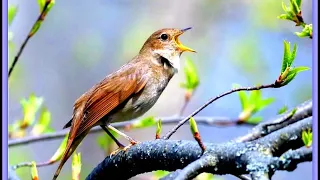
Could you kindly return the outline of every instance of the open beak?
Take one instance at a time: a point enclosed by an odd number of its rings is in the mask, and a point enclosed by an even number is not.
[[[191,28],[190,26],[189,28],[181,29],[181,32],[176,35],[175,37],[175,41],[178,47],[182,52],[187,51],[192,52],[196,52],[196,51],[190,48],[185,46],[179,41],[178,37],[188,30],[192,29]]]

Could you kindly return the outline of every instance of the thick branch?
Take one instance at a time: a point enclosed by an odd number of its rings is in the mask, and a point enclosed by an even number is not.
[[[115,156],[105,158],[88,176],[86,180],[95,179],[102,179],[106,178],[113,179],[127,179],[139,174],[156,170],[161,170],[174,171],[178,169],[182,169],[186,167],[191,163],[200,158],[203,153],[197,143],[188,141],[155,140],[141,143],[134,146],[125,152],[121,152]],[[272,152],[276,153],[282,152],[291,147],[291,143],[295,148],[297,145],[304,146],[300,138],[303,130],[310,129],[312,128],[312,119],[310,118],[295,123],[283,128],[257,140],[249,142],[229,142],[221,144],[213,144],[209,143],[205,144],[207,148],[206,155],[210,155],[217,158],[216,164],[215,168],[205,168],[196,172],[209,172],[215,174],[236,174],[234,175],[246,174],[257,171],[261,162],[269,164],[280,158],[272,156]],[[286,140],[290,140],[290,144],[285,145],[276,143],[279,139],[281,140],[283,135],[287,136]],[[273,149],[274,144],[278,146],[276,149]],[[257,160],[256,164],[251,160]],[[122,173],[124,169],[128,173]]]

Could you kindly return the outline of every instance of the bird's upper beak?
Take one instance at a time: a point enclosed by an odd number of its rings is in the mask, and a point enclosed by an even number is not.
[[[175,41],[178,47],[182,52],[187,51],[192,52],[196,52],[196,51],[190,48],[185,46],[179,41],[178,37],[184,33],[186,31],[191,29],[191,27],[188,28],[182,29],[181,29],[179,33],[175,36]]]

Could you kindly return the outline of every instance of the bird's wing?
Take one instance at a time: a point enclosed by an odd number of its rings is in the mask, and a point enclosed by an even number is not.
[[[139,92],[146,86],[147,80],[144,75],[136,71],[132,70],[132,72],[128,71],[124,73],[120,73],[114,76],[108,77],[100,83],[95,86],[89,93],[84,104],[80,103],[81,100],[78,100],[75,104],[75,108],[81,108],[81,104],[82,104],[84,108],[82,112],[84,112],[81,119],[77,118],[73,119],[76,120],[81,121],[81,123],[72,123],[78,125],[78,127],[73,126],[72,128],[78,129],[73,134],[74,137],[77,137],[95,124],[102,118],[114,109],[123,102],[130,98],[134,94]]]

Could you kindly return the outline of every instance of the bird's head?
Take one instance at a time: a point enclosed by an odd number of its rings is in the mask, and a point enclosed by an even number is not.
[[[160,57],[167,61],[168,61],[169,65],[177,71],[179,70],[180,66],[180,57],[183,52],[187,51],[192,52],[196,52],[196,51],[190,48],[183,45],[179,40],[179,36],[181,35],[188,30],[192,29],[191,28],[179,29],[172,28],[168,28],[166,29],[162,29],[155,32],[149,37],[145,43],[140,51],[140,55],[142,53],[150,53],[155,57]]]

